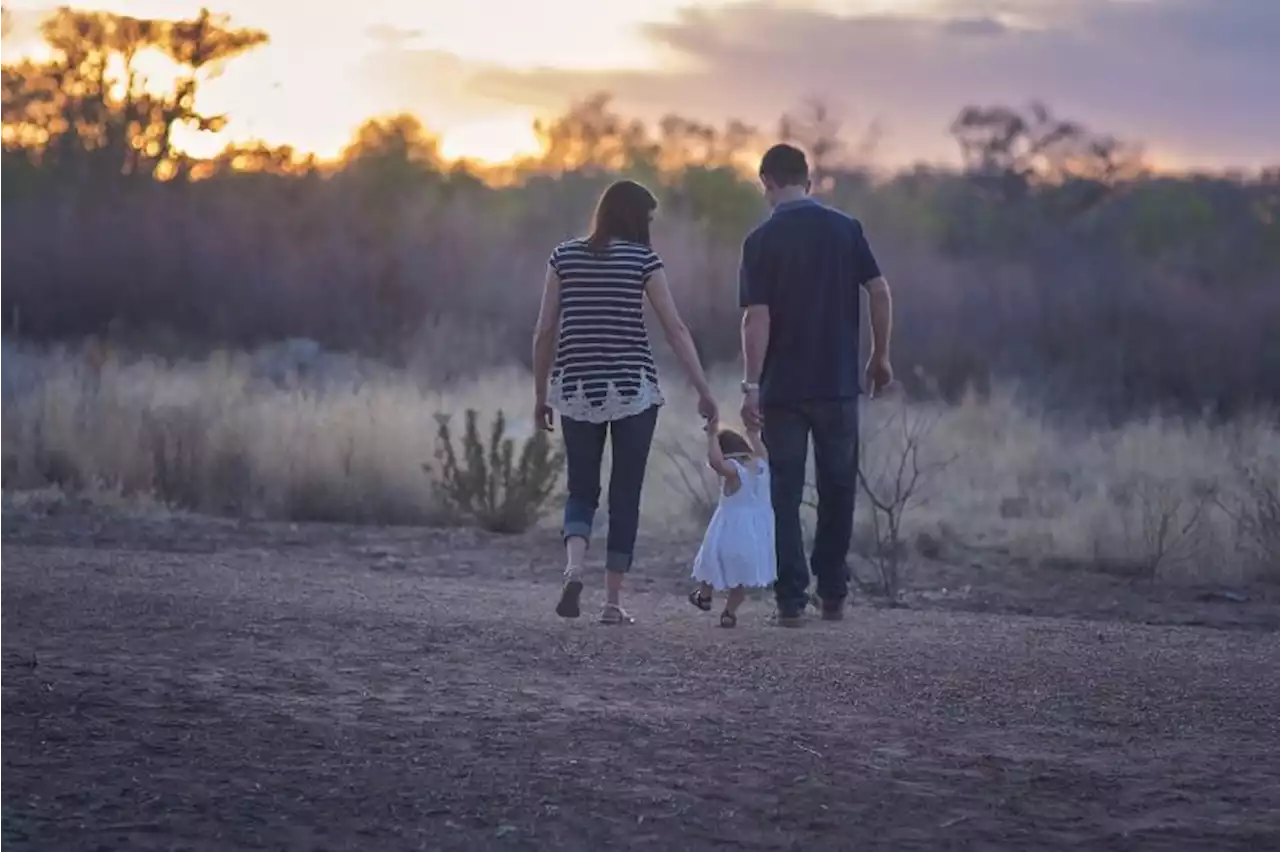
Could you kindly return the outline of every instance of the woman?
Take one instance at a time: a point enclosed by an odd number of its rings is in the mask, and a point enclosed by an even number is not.
[[[662,261],[650,246],[650,224],[658,202],[646,188],[630,180],[612,184],[599,199],[590,236],[561,243],[550,256],[534,343],[535,419],[539,429],[552,429],[552,409],[560,412],[568,466],[568,496],[564,513],[563,533],[566,555],[565,580],[556,613],[571,619],[580,616],[581,573],[601,490],[601,471],[606,435],[612,442],[612,463],[608,495],[609,524],[605,562],[607,602],[600,618],[605,624],[628,624],[634,621],[620,605],[620,589],[632,562],[639,517],[641,492],[658,413],[663,401],[643,316],[643,302],[646,296],[657,314],[669,342],[699,398],[698,411],[705,420],[714,418],[717,410],[692,339],[673,302]]]

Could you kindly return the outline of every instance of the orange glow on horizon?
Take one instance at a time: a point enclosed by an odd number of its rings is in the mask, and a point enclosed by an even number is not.
[[[639,29],[643,22],[669,19],[688,4],[687,0],[655,0],[634,6],[600,3],[595,0],[549,0],[527,5],[477,1],[461,5],[443,0],[371,0],[320,10],[301,0],[217,0],[78,0],[73,7],[142,17],[173,18],[197,15],[203,5],[230,16],[231,25],[264,29],[271,42],[227,63],[218,75],[201,83],[199,101],[201,110],[231,117],[226,131],[214,135],[177,128],[174,144],[193,157],[211,157],[230,144],[260,140],[272,145],[288,145],[326,160],[338,157],[358,126],[369,117],[403,112],[418,115],[429,132],[439,136],[444,157],[496,164],[538,151],[529,107],[481,95],[471,88],[472,68],[655,69],[664,61]],[[410,70],[417,56],[450,55],[463,68],[454,77],[424,79],[421,86],[389,86],[386,77],[371,76],[372,64],[401,62]],[[5,60],[34,55],[43,48],[33,31],[6,40]],[[9,0],[5,5],[23,13],[55,10],[59,0]],[[573,38],[563,38],[565,21],[577,21]],[[732,0],[702,0],[697,5],[709,8]]]
[[[484,165],[503,165],[522,157],[536,154],[542,149],[533,128],[534,116],[530,114],[491,119],[462,124],[442,134],[440,141],[440,153],[445,159],[453,161],[465,159]]]

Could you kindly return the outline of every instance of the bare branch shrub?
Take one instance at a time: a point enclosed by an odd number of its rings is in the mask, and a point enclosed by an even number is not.
[[[1118,507],[1124,538],[1135,558],[1132,565],[1137,575],[1154,579],[1171,570],[1194,564],[1197,560],[1208,557],[1210,537],[1206,528],[1207,516],[1215,504],[1218,489],[1210,482],[1195,482],[1190,485],[1146,472],[1139,472],[1110,489],[1112,498]]]
[[[858,482],[870,505],[873,547],[870,559],[878,574],[880,591],[894,606],[901,601],[902,587],[901,570],[906,547],[902,537],[902,523],[908,509],[921,506],[928,501],[934,480],[959,457],[955,455],[930,459],[927,447],[931,435],[942,417],[940,409],[914,409],[900,397],[889,404],[895,407],[866,437],[860,438]],[[867,445],[874,445],[869,453]]]
[[[1280,580],[1280,460],[1255,458],[1248,461],[1236,460],[1233,486],[1217,503],[1234,523],[1238,545],[1264,578],[1272,580]]]
[[[487,446],[480,437],[477,411],[467,409],[460,457],[455,449],[448,415],[438,415],[436,459],[438,463],[436,487],[445,505],[457,514],[470,519],[489,532],[520,533],[532,527],[543,515],[556,486],[564,460],[563,448],[552,446],[546,433],[540,430],[525,440],[517,460],[514,440],[507,437],[505,416],[500,409],[494,417]]]

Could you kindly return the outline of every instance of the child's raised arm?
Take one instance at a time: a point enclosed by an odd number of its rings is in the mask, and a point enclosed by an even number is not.
[[[747,429],[746,436],[754,454],[761,459],[768,459],[768,453],[759,430],[751,429]]]
[[[713,418],[707,422],[706,427],[708,461],[713,470],[728,481],[736,483],[738,479],[737,469],[726,460],[720,447],[718,433],[718,422]]]

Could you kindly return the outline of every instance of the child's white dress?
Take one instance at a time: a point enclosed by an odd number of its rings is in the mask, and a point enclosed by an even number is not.
[[[776,564],[774,515],[771,503],[768,464],[762,459],[751,459],[745,464],[729,458],[728,463],[736,469],[740,482],[738,490],[730,495],[722,490],[717,507],[694,561],[693,579],[708,583],[716,590],[725,590],[740,586],[759,588],[772,585],[776,578]]]

